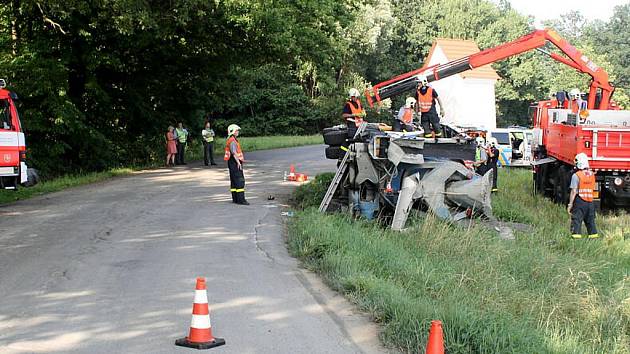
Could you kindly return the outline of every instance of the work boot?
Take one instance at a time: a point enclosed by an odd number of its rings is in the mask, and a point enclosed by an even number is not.
[[[573,239],[581,239],[582,237],[582,235],[580,234],[572,234],[571,237]]]
[[[246,201],[244,192],[237,192],[237,204],[244,205],[248,205],[250,204]]]
[[[232,196],[232,199],[233,203],[237,203],[238,201],[237,197],[237,193],[235,192],[231,192]]]

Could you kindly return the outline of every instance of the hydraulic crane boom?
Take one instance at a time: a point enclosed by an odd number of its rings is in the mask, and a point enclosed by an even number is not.
[[[470,70],[508,58],[531,50],[536,49],[548,55],[552,58],[581,72],[590,75],[592,79],[590,86],[588,98],[588,109],[608,109],[610,101],[614,88],[608,79],[608,74],[601,68],[594,64],[591,60],[551,29],[535,31],[516,40],[443,64],[420,68],[385,81],[374,86],[366,91],[367,100],[370,106],[382,100],[414,89],[417,84],[417,76],[422,75],[426,76],[429,82],[439,80],[465,71]],[[540,49],[549,41],[567,56],[566,57]],[[597,101],[598,89],[600,90],[601,97]]]

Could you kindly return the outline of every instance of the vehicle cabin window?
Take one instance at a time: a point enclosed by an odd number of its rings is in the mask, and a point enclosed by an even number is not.
[[[1,99],[0,102],[0,129],[9,130],[13,129],[12,128],[12,122],[11,118],[9,102],[5,99]]]
[[[528,143],[528,144],[532,145],[531,144],[533,140],[533,134],[531,133],[526,133],[526,135]]]
[[[496,138],[499,145],[510,145],[509,133],[505,132],[500,132],[494,133],[493,131],[492,136],[492,137]]]

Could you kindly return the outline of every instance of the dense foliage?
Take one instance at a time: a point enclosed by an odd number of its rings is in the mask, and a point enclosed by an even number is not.
[[[108,167],[143,163],[161,158],[165,128],[182,120],[197,138],[204,119],[210,116],[221,133],[231,121],[242,125],[245,135],[301,134],[314,133],[328,124],[339,122],[340,108],[347,88],[376,82],[421,66],[435,37],[475,39],[482,49],[513,39],[532,30],[532,20],[511,9],[507,0],[496,4],[485,0],[322,0],[318,1],[232,0],[184,0],[156,1],[104,0],[98,1],[4,0],[0,8],[0,73],[21,98],[21,111],[33,164],[50,175],[71,171],[100,170]],[[587,79],[553,64],[531,52],[495,65],[502,78],[497,88],[497,107],[500,123],[526,122],[527,104],[569,84],[580,83],[583,88]],[[617,7],[614,17],[607,23],[585,21],[578,12],[558,21],[559,29],[614,75],[624,89],[628,84],[627,34],[630,6]],[[579,32],[563,23],[575,24],[575,15],[583,21]],[[627,104],[627,96],[619,89],[616,95]]]

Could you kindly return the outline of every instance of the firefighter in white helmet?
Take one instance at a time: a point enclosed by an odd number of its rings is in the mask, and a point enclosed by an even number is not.
[[[586,105],[587,102],[583,100],[580,91],[576,88],[573,89],[569,91],[569,97],[570,101],[569,102],[570,108],[574,114],[578,114],[581,110],[585,110],[587,108]]]
[[[224,160],[227,161],[230,178],[230,188],[233,203],[244,205],[249,205],[245,198],[245,180],[243,170],[244,157],[238,138],[241,128],[235,124],[228,125],[228,138],[226,141],[224,156]]]
[[[363,121],[363,119],[366,115],[365,111],[362,106],[360,99],[360,95],[359,91],[355,88],[351,88],[348,93],[348,99],[345,104],[343,110],[342,116],[346,122],[347,128],[347,134],[349,139],[352,139],[357,129]]]
[[[485,141],[483,137],[480,136],[475,139],[476,147],[475,156],[475,160],[474,165],[478,174],[483,175],[488,171],[488,154],[486,150]]]
[[[583,153],[579,153],[575,157],[574,163],[577,170],[571,177],[570,188],[571,190],[567,210],[571,217],[571,236],[574,240],[582,238],[581,229],[582,221],[586,224],[588,234],[588,238],[597,238],[599,237],[595,223],[595,209],[593,203],[596,182],[594,173],[590,169],[587,155]]]
[[[500,152],[498,148],[498,143],[497,139],[493,137],[489,137],[486,141],[487,141],[486,151],[488,156],[487,164],[488,166],[488,170],[492,169],[493,175],[493,181],[492,192],[495,193],[499,191],[497,186],[498,182],[498,161]]]
[[[440,116],[438,116],[436,108],[436,100],[440,107],[440,115],[445,116],[444,106],[438,95],[437,91],[431,87],[429,85],[427,77],[423,75],[419,75],[417,79],[418,83],[416,93],[416,98],[417,104],[415,110],[421,114],[421,122],[425,138],[432,138],[434,133],[436,138],[442,137],[442,131],[440,123]]]
[[[416,99],[412,97],[408,97],[406,100],[404,105],[399,109],[397,117],[394,121],[393,130],[398,132],[402,131],[406,132],[410,132],[415,130],[413,124],[415,109]]]

